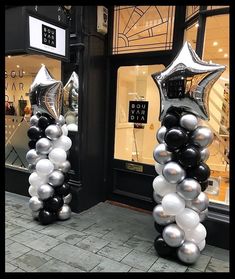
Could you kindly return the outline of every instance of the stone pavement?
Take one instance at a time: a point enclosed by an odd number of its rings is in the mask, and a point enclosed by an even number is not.
[[[189,266],[159,257],[155,251],[153,246],[153,242],[157,235],[157,233],[154,227],[152,215],[127,208],[121,207],[107,203],[101,203],[79,214],[72,213],[71,219],[54,223],[44,227],[32,219],[28,203],[29,198],[12,193],[6,192],[5,247],[5,271],[8,272],[229,272],[229,251],[207,245],[196,264]]]

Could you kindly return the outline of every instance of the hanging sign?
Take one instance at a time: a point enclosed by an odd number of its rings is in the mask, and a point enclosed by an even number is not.
[[[147,123],[148,109],[148,101],[130,101],[129,104],[129,115],[128,122],[141,123]]]

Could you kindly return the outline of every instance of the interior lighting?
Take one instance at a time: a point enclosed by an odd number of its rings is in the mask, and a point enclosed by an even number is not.
[[[198,22],[197,24],[196,22],[195,27],[198,28],[199,26]]]
[[[217,40],[216,42],[215,40],[213,43],[213,46],[217,46],[218,44]]]
[[[224,58],[227,58],[228,56],[228,54],[226,52],[224,55]]]
[[[17,65],[15,66],[18,68],[21,66]]]
[[[223,50],[224,49],[220,48],[219,47],[218,52],[223,52]]]

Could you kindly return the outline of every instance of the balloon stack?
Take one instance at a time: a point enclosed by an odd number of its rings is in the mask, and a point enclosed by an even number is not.
[[[208,185],[208,179],[210,175],[210,167],[205,163],[209,156],[208,146],[212,143],[214,135],[208,127],[202,126],[199,119],[208,120],[208,95],[212,86],[226,67],[216,64],[210,64],[201,60],[196,54],[187,41],[174,61],[162,72],[153,74],[152,76],[159,89],[161,100],[160,120],[162,125],[158,131],[156,136],[159,143],[155,148],[153,152],[153,156],[155,161],[155,169],[158,175],[153,181],[153,197],[157,204],[153,210],[153,215],[155,227],[160,234],[156,238],[154,242],[154,246],[157,253],[163,257],[173,257],[187,264],[192,264],[196,262],[205,246],[206,242],[205,240],[207,233],[206,229],[202,223],[208,215],[208,210],[209,200],[205,192]]]
[[[30,185],[28,191],[31,197],[29,201],[29,207],[32,211],[32,215],[35,220],[39,220],[41,224],[46,225],[58,220],[65,220],[71,217],[71,210],[69,204],[72,198],[70,191],[70,187],[68,183],[69,178],[68,173],[71,167],[70,163],[67,159],[67,155],[72,144],[71,140],[68,136],[68,131],[64,118],[61,114],[63,95],[63,91],[62,82],[54,80],[49,73],[45,66],[42,66],[34,80],[30,90],[30,99],[34,114],[30,117],[30,127],[28,131],[28,136],[30,140],[28,145],[30,149],[26,155],[26,159],[29,164],[28,168],[30,172],[29,181]]]

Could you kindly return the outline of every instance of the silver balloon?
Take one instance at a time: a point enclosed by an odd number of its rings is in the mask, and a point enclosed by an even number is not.
[[[175,162],[168,162],[164,167],[162,173],[166,180],[170,183],[178,183],[182,181],[185,178],[186,174],[185,170],[178,164]]]
[[[158,204],[160,205],[155,206],[153,210],[153,217],[156,222],[161,225],[166,225],[174,222],[175,220],[175,216],[173,215],[169,215],[165,214],[163,210],[162,205]]]
[[[186,241],[178,248],[177,254],[179,259],[183,262],[189,264],[195,263],[198,259],[200,255],[200,251],[198,247],[194,242]]]
[[[33,219],[38,220],[38,216],[40,211],[31,211],[31,212]]]
[[[155,202],[159,204],[160,203],[161,203],[163,197],[155,192],[154,190],[153,192],[153,198],[155,201]]]
[[[29,164],[28,167],[29,172],[32,173],[35,171],[36,171],[36,165],[34,164]]]
[[[164,229],[162,235],[163,238],[168,245],[172,247],[178,247],[183,244],[185,238],[185,234],[183,230],[178,226],[175,224],[169,224],[171,225],[167,225]]]
[[[38,122],[39,118],[35,115],[33,115],[30,119],[30,126],[37,126],[38,124]]]
[[[70,171],[71,167],[71,165],[69,161],[67,160],[63,162],[64,163],[59,164],[57,168],[59,169],[57,170],[63,171],[61,172],[66,173]]]
[[[55,119],[57,120],[61,114],[62,107],[63,91],[62,82],[54,80],[44,65],[40,69],[35,78],[30,88],[30,94],[29,92],[30,102],[34,112],[37,111],[47,113]]]
[[[200,212],[199,215],[200,222],[202,222],[207,218],[208,214],[208,208],[206,209],[205,210]]]
[[[47,184],[42,184],[44,185],[39,186],[37,192],[38,195],[41,200],[45,200],[53,196],[54,192],[54,190],[51,186]]]
[[[192,132],[191,139],[192,140],[194,144],[198,145],[198,146],[203,148],[208,146],[212,143],[214,136],[212,132],[209,128],[203,126],[199,126],[197,129]]]
[[[187,41],[184,45],[172,63],[161,72],[153,74],[152,76],[159,89],[161,101],[159,119],[162,120],[169,108],[180,108],[190,113],[196,114],[196,115],[205,120],[209,120],[209,113],[208,102],[210,89],[225,69],[225,66],[214,64],[210,64],[201,60]],[[173,93],[179,93],[172,96],[170,88],[172,82],[177,82],[182,84],[181,91]]]
[[[57,215],[59,220],[66,220],[70,218],[71,216],[71,211],[70,207],[66,204],[65,203],[59,211],[58,211]]]
[[[62,134],[63,133],[61,127],[58,125],[53,124],[51,125],[50,125],[46,128],[45,133],[45,134],[49,139],[54,140],[58,139]]]
[[[42,200],[41,200],[36,196],[34,196],[30,198],[29,203],[29,208],[33,211],[37,211],[41,209],[42,207],[43,209],[43,204]]]
[[[157,139],[159,143],[164,143],[165,141],[164,140],[165,134],[167,130],[168,129],[164,126],[161,126],[157,132]]]
[[[64,197],[63,198],[64,204],[69,204],[71,202],[72,198],[72,194],[70,193]]]
[[[65,123],[65,119],[63,115],[60,115],[58,119],[57,121],[56,119],[56,124],[61,125],[59,126],[63,126]]]
[[[183,115],[180,119],[180,126],[186,129],[187,130],[192,131],[196,129],[198,124],[198,120],[196,116],[192,114],[187,114]]]
[[[209,159],[210,153],[208,148],[204,148],[200,150],[201,160],[205,162],[206,160],[207,162],[208,157]]]
[[[157,145],[154,150],[153,152],[153,156],[155,161],[161,164],[164,164],[170,161],[171,161],[172,157],[172,152],[171,152],[167,150],[167,146],[166,145],[162,143],[162,144]]]
[[[46,158],[46,156],[45,155],[41,155],[37,153],[35,149],[30,149],[26,154],[26,159],[29,164],[35,164],[40,160],[44,158]]]
[[[52,149],[52,144],[50,140],[46,138],[43,138],[39,139],[36,143],[36,152],[40,154],[44,154],[44,155],[49,153]]]
[[[79,80],[78,76],[76,72],[73,72],[68,81],[64,87],[64,107],[66,111],[69,110],[78,112],[78,103],[79,85]]]
[[[64,174],[60,171],[58,170],[53,171],[49,176],[48,179],[48,184],[49,184],[54,187],[56,187],[62,185],[64,181]]]
[[[199,183],[195,180],[196,179],[186,178],[176,186],[176,190],[178,194],[186,200],[192,200],[196,198],[201,192],[201,187]]]
[[[191,208],[197,212],[201,212],[208,208],[209,202],[209,200],[207,196],[204,192],[201,192],[196,199],[188,201],[187,205],[186,206],[190,208]]]

